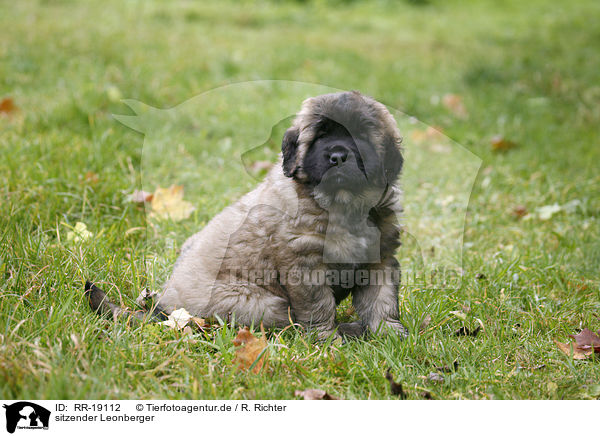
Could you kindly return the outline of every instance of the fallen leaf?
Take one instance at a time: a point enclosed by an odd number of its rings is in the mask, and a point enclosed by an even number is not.
[[[600,337],[595,333],[587,328],[584,328],[579,334],[575,335],[568,335],[575,340],[578,346],[590,346],[595,348],[593,349],[599,348],[596,352],[600,352]]]
[[[491,142],[492,150],[497,152],[498,151],[506,151],[510,149],[514,148],[518,145],[517,144],[511,141],[504,138],[504,137],[500,135],[495,135],[491,140]]]
[[[86,224],[81,222],[77,222],[74,227],[72,231],[67,232],[67,241],[76,243],[81,242],[87,240],[93,236],[93,233],[87,230]]]
[[[588,348],[584,348],[574,343],[568,344],[564,343],[554,340],[554,341],[560,350],[567,355],[577,360],[583,360],[589,358],[594,352],[594,348],[590,346],[585,346]]]
[[[240,347],[235,350],[235,361],[239,363],[238,369],[243,370],[251,369],[256,375],[263,367],[266,367],[268,362],[265,359],[267,348],[267,343],[264,328],[261,323],[261,329],[262,335],[259,339],[251,333],[247,327],[240,329],[236,337],[233,341],[234,345]]]
[[[468,115],[466,108],[463,102],[462,97],[456,94],[445,94],[442,99],[442,104],[448,109],[456,116],[460,118],[466,118]]]
[[[146,203],[151,202],[153,198],[153,194],[142,190],[138,190],[136,189],[133,193],[128,196],[128,201],[135,203]]]
[[[210,324],[205,320],[207,319],[196,317],[192,317],[191,320],[192,325],[198,329],[203,330],[208,327],[210,327]]]
[[[481,326],[477,326],[477,328],[476,329],[472,331],[467,328],[468,327],[463,326],[455,332],[455,336],[467,336],[476,337],[481,329]]]
[[[449,313],[457,317],[462,320],[465,320],[467,315],[461,311],[450,311]]]
[[[523,205],[517,205],[512,209],[511,214],[515,218],[519,219],[527,215],[528,213],[527,208]]]
[[[307,389],[302,391],[298,390],[294,391],[294,396],[301,397],[305,400],[339,400],[339,398],[332,396],[323,390],[317,389]]]
[[[191,203],[183,200],[184,192],[183,186],[179,185],[173,185],[168,188],[162,188],[158,187],[154,193],[151,202],[151,216],[170,219],[174,221],[179,221],[188,218],[195,209]]]
[[[556,203],[550,205],[546,205],[536,208],[535,212],[538,218],[542,220],[548,220],[552,218],[555,214],[562,211],[566,213],[574,213],[581,204],[581,200],[576,199],[563,204],[562,206]],[[531,217],[527,216],[526,219]]]
[[[188,313],[186,309],[182,308],[175,310],[170,314],[168,315],[168,319],[159,323],[165,325],[173,329],[180,330],[184,328],[193,317]]]
[[[399,383],[395,382],[389,368],[388,367],[385,377],[389,382],[392,395],[396,395],[400,397],[400,399],[404,400],[406,398],[406,394],[404,393],[402,385]]]
[[[551,205],[547,205],[540,207],[536,208],[536,213],[539,219],[544,220],[549,220],[555,214],[561,211],[563,209],[556,203],[555,203]]]
[[[86,182],[90,183],[95,184],[99,181],[99,175],[91,171],[87,171],[84,177],[84,178]]]
[[[0,114],[10,115],[11,114],[17,111],[18,109],[13,100],[11,97],[6,97],[1,100],[0,101]]]
[[[561,209],[567,213],[573,213],[577,211],[577,209],[581,206],[582,202],[578,199],[574,199],[566,203],[561,206]]]

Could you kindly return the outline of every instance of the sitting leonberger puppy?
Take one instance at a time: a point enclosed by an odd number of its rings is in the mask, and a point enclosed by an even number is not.
[[[158,299],[159,312],[169,313],[183,307],[192,315],[203,317],[233,317],[240,324],[264,323],[268,327],[283,327],[293,322],[303,325],[321,340],[333,335],[358,336],[368,331],[392,330],[405,337],[407,331],[399,320],[399,265],[394,256],[399,244],[400,191],[396,183],[402,167],[401,138],[394,118],[381,103],[354,91],[322,95],[305,100],[292,125],[283,136],[281,158],[259,186],[213,218],[202,230],[186,240],[172,273]],[[350,294],[360,321],[335,325],[336,305]],[[105,294],[89,283],[86,288],[93,309],[102,311]]]

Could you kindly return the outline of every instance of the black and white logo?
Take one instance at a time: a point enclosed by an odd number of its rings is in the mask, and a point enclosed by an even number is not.
[[[43,407],[31,402],[22,401],[8,405],[4,405],[6,416],[6,428],[9,433],[14,433],[16,429],[48,429],[50,416],[51,412]]]

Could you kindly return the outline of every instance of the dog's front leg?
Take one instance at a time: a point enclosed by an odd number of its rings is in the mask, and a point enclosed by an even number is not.
[[[369,279],[369,283],[363,286],[356,288],[353,293],[353,304],[363,324],[372,332],[391,330],[404,337],[408,335],[408,331],[399,320],[399,304],[398,297],[399,279],[400,275],[399,270],[399,264],[395,258],[390,258],[379,264],[372,265],[370,269]]]
[[[285,285],[295,321],[299,323],[306,328],[309,333],[314,332],[318,341],[327,340],[331,335],[340,336],[336,331],[335,319],[336,307],[334,292],[330,287],[323,283],[315,282],[311,280],[311,275],[304,273],[300,270],[295,270],[289,272]],[[305,272],[310,270],[302,270]]]

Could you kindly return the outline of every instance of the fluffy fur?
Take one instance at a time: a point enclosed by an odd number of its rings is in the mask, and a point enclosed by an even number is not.
[[[335,334],[357,335],[387,327],[402,335],[407,332],[399,321],[398,293],[399,267],[394,255],[399,245],[398,215],[400,194],[396,181],[402,167],[401,138],[394,119],[383,105],[357,92],[345,92],[308,98],[283,138],[281,158],[257,188],[217,215],[199,232],[187,240],[159,299],[159,304],[166,313],[182,307],[194,315],[205,317],[216,315],[225,318],[231,313],[239,323],[283,327],[293,320],[316,332],[320,339]],[[315,164],[308,171],[305,167],[307,156],[322,134],[326,141],[328,123],[343,127],[353,145],[348,165],[335,168],[340,174],[352,170],[352,180],[365,179],[348,189],[337,178],[329,184],[326,174],[313,175]],[[359,270],[379,273],[391,279],[384,283],[344,286],[335,280],[336,272],[353,274]],[[360,322],[335,325],[336,304],[350,293]],[[319,280],[305,281],[306,274],[321,275],[335,278],[326,284]]]

